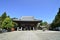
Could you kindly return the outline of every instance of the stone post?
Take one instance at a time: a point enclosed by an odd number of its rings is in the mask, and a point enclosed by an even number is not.
[[[34,26],[33,29],[34,31]]]
[[[21,26],[21,30],[22,32],[22,28]]]
[[[17,31],[19,31],[19,27],[17,27]]]
[[[30,29],[31,31],[31,26]]]

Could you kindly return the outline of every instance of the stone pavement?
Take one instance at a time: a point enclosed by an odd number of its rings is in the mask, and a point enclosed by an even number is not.
[[[36,31],[17,31],[4,33],[0,34],[0,40],[60,40],[60,32],[52,31],[45,31],[43,32],[42,30],[38,30]]]

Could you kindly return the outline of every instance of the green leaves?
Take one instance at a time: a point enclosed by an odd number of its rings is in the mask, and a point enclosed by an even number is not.
[[[0,19],[0,29],[2,24],[1,16]]]
[[[7,16],[6,12],[4,12],[1,17],[1,20],[4,21]]]
[[[60,7],[59,10],[56,16],[55,17],[55,18],[52,23],[51,26],[52,28],[59,27],[60,25]]]
[[[18,25],[17,23],[13,22],[11,18],[10,17],[9,15],[8,17],[5,11],[2,15],[1,17],[0,15],[0,28],[11,28]]]
[[[2,27],[5,28],[9,28],[13,27],[12,20],[8,17],[6,18],[5,19],[2,24]]]
[[[45,22],[41,22],[42,27],[43,26],[45,26],[49,23]]]

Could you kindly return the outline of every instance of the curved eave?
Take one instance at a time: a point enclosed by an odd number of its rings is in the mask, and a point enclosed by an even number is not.
[[[23,22],[21,21],[26,22],[24,21],[29,22],[41,22],[43,20],[12,20],[15,21],[19,21]]]

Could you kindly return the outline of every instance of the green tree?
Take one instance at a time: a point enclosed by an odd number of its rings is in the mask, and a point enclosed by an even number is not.
[[[6,29],[14,27],[14,25],[12,21],[8,16],[6,19],[5,17],[5,19],[2,23],[2,28],[8,28]]]
[[[2,24],[1,16],[0,19],[0,29]]]
[[[56,16],[55,17],[55,18],[51,24],[51,28],[54,29],[52,28],[59,27],[60,25],[60,7],[59,10]]]
[[[4,12],[1,17],[2,23],[4,21],[7,16],[6,12]]]
[[[14,28],[17,28],[18,24],[15,22],[13,22]]]
[[[41,24],[41,26],[45,26],[49,23],[45,22],[41,22],[40,26]]]

